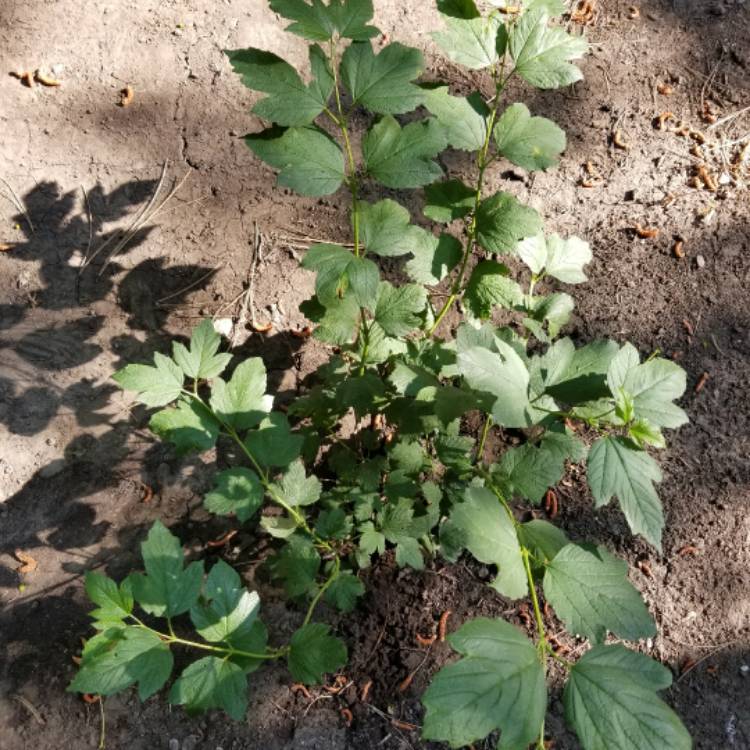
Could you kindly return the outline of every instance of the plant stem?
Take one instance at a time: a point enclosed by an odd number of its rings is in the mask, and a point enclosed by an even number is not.
[[[454,280],[448,297],[437,315],[433,324],[427,332],[427,337],[432,337],[445,316],[452,307],[462,290],[466,270],[475,245],[478,228],[477,223],[477,215],[482,198],[482,191],[485,172],[492,160],[488,158],[488,153],[496,118],[498,113],[501,95],[511,75],[503,79],[501,68],[500,76],[495,77],[496,85],[496,90],[492,108],[487,124],[484,143],[477,155],[476,162],[478,170],[477,186],[474,201],[474,206],[463,255],[458,274]]]
[[[137,626],[157,636],[163,642],[168,645],[174,644],[211,652],[224,654],[226,657],[237,656],[262,660],[267,660],[276,659],[286,654],[289,647],[284,647],[271,651],[266,652],[261,654],[235,649],[229,646],[223,647],[200,642],[183,639],[173,634],[163,633],[148,626],[136,616],[131,614],[130,616]]]
[[[475,462],[481,462],[483,456],[485,445],[489,431],[492,425],[493,421],[492,415],[487,415],[480,440],[480,442],[476,453]]]
[[[338,556],[334,558],[334,566],[332,571],[328,578],[311,602],[308,608],[302,627],[306,626],[310,621],[316,606],[327,590],[338,577],[340,570],[340,559]]]
[[[544,623],[539,603],[529,559],[529,550],[521,544],[521,554],[526,572],[528,585],[532,602],[538,634],[540,639],[539,645],[541,655],[546,651],[546,637]]]
[[[348,129],[348,122],[342,106],[337,63],[335,42],[331,39],[330,48],[330,61],[334,79],[334,87],[336,106],[336,115],[326,108],[327,113],[339,128],[343,138],[349,173],[346,183],[350,191],[352,202],[352,220],[354,253],[355,257],[362,257],[367,249],[360,249],[360,225],[359,184],[357,176],[357,169]],[[369,345],[369,329],[366,319],[366,310],[360,307],[360,331],[363,338],[363,350],[359,371],[360,376],[364,374]]]

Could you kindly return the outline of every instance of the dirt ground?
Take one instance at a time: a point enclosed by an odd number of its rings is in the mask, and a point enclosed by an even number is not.
[[[142,360],[206,316],[237,316],[256,225],[268,241],[255,278],[255,314],[275,324],[271,336],[239,331],[237,353],[263,355],[281,399],[289,398],[326,355],[322,347],[289,334],[306,323],[296,307],[312,290],[312,276],[298,267],[299,235],[346,240],[345,201],[301,199],[273,187],[271,171],[254,159],[237,136],[261,126],[247,111],[254,97],[231,74],[223,48],[266,47],[303,65],[303,46],[260,0],[140,0],[88,3],[81,0],[0,0],[0,175],[18,195],[30,220],[0,197],[0,241],[14,245],[0,260],[0,749],[95,748],[99,740],[100,710],[65,692],[88,621],[81,574],[92,566],[119,577],[137,563],[138,543],[154,518],[164,519],[196,554],[228,526],[207,518],[200,505],[216,458],[179,460],[149,435],[141,409],[131,409],[108,376],[126,362]],[[627,0],[598,0],[595,20],[586,29],[593,51],[583,64],[585,80],[571,89],[540,94],[515,88],[535,113],[554,118],[568,132],[569,146],[559,169],[531,178],[517,170],[498,171],[490,188],[504,187],[541,210],[550,230],[579,234],[594,245],[590,282],[576,289],[577,313],[569,332],[581,343],[603,335],[633,341],[643,353],[658,349],[679,360],[688,371],[689,389],[683,401],[692,422],[670,437],[661,489],[668,524],[662,556],[629,535],[619,511],[591,512],[591,499],[575,474],[562,484],[561,523],[573,539],[597,538],[631,562],[632,576],[656,616],[660,634],[644,648],[672,668],[678,680],[666,697],[686,722],[699,749],[750,748],[750,191],[721,177],[750,133],[750,112],[733,116],[750,104],[750,4],[742,0],[644,0],[633,20]],[[438,748],[392,720],[420,724],[420,696],[433,673],[450,657],[445,643],[420,650],[414,634],[433,631],[441,612],[451,609],[450,628],[475,614],[502,615],[523,626],[514,606],[486,588],[487,570],[472,564],[435,565],[423,573],[399,571],[386,559],[367,575],[369,592],[359,609],[347,618],[326,614],[350,645],[349,687],[336,697],[322,690],[293,694],[284,669],[268,668],[252,681],[247,721],[238,725],[215,713],[191,720],[157,696],[141,706],[132,693],[106,700],[106,747],[133,750],[341,750]],[[376,0],[377,24],[390,37],[425,49],[431,77],[449,80],[459,91],[488,85],[481,75],[469,77],[438,58],[426,32],[440,25],[431,4]],[[262,593],[269,629],[281,639],[301,621],[254,565],[255,534],[245,529],[224,553]],[[165,162],[168,182],[188,176],[175,198],[108,263],[112,242],[81,272],[82,258],[132,222],[153,193]],[[694,139],[655,129],[653,119],[665,110],[707,136],[709,171],[719,179],[718,191],[690,187],[699,159],[690,154]],[[548,730],[559,750],[579,747],[564,727],[559,694],[553,694]],[[26,87],[7,72],[46,67],[64,82],[60,88]],[[39,561],[35,573],[18,575],[17,548]],[[443,163],[449,173],[464,173],[466,160],[448,154]],[[592,188],[580,186],[589,160],[601,177]],[[115,106],[126,83],[136,91],[131,107]],[[637,225],[659,228],[658,238],[642,239],[632,230]],[[712,129],[702,117],[705,103],[720,119]],[[362,685],[372,679],[368,703],[359,700]],[[416,678],[404,692],[398,684],[416,669]],[[675,240],[683,240],[685,257],[674,257]],[[421,203],[415,194],[407,199],[417,217]],[[354,714],[349,728],[340,711],[347,706]],[[144,484],[154,488],[154,498],[144,503]],[[629,149],[611,143],[617,129]],[[657,84],[670,83],[672,95],[659,94]]]

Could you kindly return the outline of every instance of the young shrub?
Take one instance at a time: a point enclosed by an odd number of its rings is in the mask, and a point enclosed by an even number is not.
[[[220,440],[234,443],[239,462],[219,472],[204,504],[211,512],[258,525],[278,542],[269,568],[291,599],[308,602],[302,624],[288,644],[269,650],[256,595],[245,591],[229,565],[217,563],[204,581],[201,562],[184,567],[179,543],[157,522],[143,546],[145,575],[134,574],[120,585],[93,574],[86,581],[99,634],[88,642],[72,690],[109,694],[138,683],[142,699],[159,689],[171,674],[173,645],[207,652],[173,683],[169,699],[192,710],[220,707],[236,718],[244,714],[245,677],[265,660],[286,658],[293,679],[310,684],[345,664],[346,647],[312,616],[321,599],[346,613],[365,591],[357,572],[388,551],[399,565],[422,569],[428,556],[454,560],[464,552],[497,570],[491,587],[508,599],[531,601],[536,629],[535,641],[507,622],[482,618],[467,622],[448,639],[461,658],[439,671],[425,695],[424,737],[460,748],[500,730],[500,748],[544,747],[547,661],[554,660],[566,671],[565,716],[586,750],[689,749],[692,741],[676,716],[656,695],[671,684],[669,670],[606,636],[632,642],[655,636],[654,620],[627,575],[627,565],[601,545],[571,542],[563,531],[546,520],[519,521],[518,507],[537,508],[571,463],[582,464],[597,508],[616,498],[633,533],[660,549],[664,518],[655,487],[662,475],[648,448],[664,448],[663,430],[684,425],[687,416],[674,402],[685,391],[685,373],[672,362],[605,339],[579,347],[561,334],[574,306],[573,297],[555,286],[582,284],[592,251],[584,240],[543,233],[541,215],[506,192],[486,193],[488,168],[503,159],[527,171],[551,169],[566,147],[565,134],[557,125],[504,96],[513,77],[539,89],[570,85],[582,77],[574,62],[586,53],[586,40],[568,34],[550,18],[565,10],[559,0],[527,0],[520,7],[496,0],[483,16],[472,0],[437,0],[445,27],[432,36],[450,59],[493,80],[492,96],[456,96],[443,84],[419,81],[425,65],[420,52],[395,42],[374,51],[371,0],[271,0],[271,8],[290,22],[287,30],[309,41],[310,68],[305,78],[275,53],[254,49],[228,51],[229,62],[248,87],[264,94],[252,110],[270,126],[244,138],[251,152],[278,171],[278,183],[308,197],[332,194],[344,185],[351,196],[351,250],[334,242],[310,246],[301,265],[315,273],[315,295],[302,306],[317,339],[336,348],[311,387],[284,412],[274,411],[262,361],[249,358],[222,379],[231,359],[208,320],[195,329],[189,348],[175,342],[172,357],[156,353],[153,365],[128,364],[114,378],[147,406],[161,408],[151,417],[151,429],[182,453],[207,451]],[[442,228],[436,233],[412,224],[409,211],[392,198],[367,202],[362,189],[367,182],[396,190],[424,188],[424,215]],[[540,594],[570,632],[590,641],[592,648],[574,663],[554,651],[542,613]],[[472,179],[445,179],[437,158],[448,147],[474,154]],[[519,431],[527,441],[487,460],[485,441],[494,427]],[[381,277],[379,258],[401,257],[410,282],[397,285]],[[200,641],[176,636],[171,619],[187,614]],[[462,416],[478,410],[485,421],[478,437],[462,432]],[[136,602],[148,616],[167,621],[160,631],[133,614]],[[448,316],[461,300],[466,319],[451,318],[456,334],[448,338]],[[518,259],[526,270],[514,278],[502,257]],[[363,133],[351,128],[354,111],[367,117]],[[355,433],[343,434],[340,422],[353,412]],[[510,323],[499,327],[491,321],[500,308]],[[261,515],[265,504],[276,505],[280,514]]]

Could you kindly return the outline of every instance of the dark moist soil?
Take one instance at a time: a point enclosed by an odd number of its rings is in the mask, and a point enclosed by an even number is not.
[[[16,246],[0,258],[0,602],[0,749],[96,748],[100,730],[100,708],[64,691],[88,628],[81,574],[92,567],[120,577],[138,563],[138,544],[153,519],[160,518],[183,539],[190,554],[231,561],[263,596],[265,619],[276,641],[284,640],[303,617],[263,577],[264,540],[244,529],[224,549],[205,548],[231,525],[207,517],[200,504],[219,456],[178,460],[145,430],[145,414],[120,395],[109,377],[114,368],[146,358],[207,315],[236,317],[248,269],[255,222],[268,241],[255,278],[255,314],[275,324],[270,336],[239,330],[239,355],[263,355],[282,404],[327,356],[323,347],[289,333],[306,325],[296,306],[311,292],[311,276],[298,268],[298,234],[340,241],[346,237],[345,197],[308,201],[272,187],[272,172],[254,160],[236,136],[261,125],[246,112],[254,98],[231,75],[221,49],[260,45],[303,64],[303,49],[261,0],[110,3],[0,3],[0,172],[22,200],[36,231],[3,199],[0,240]],[[653,128],[653,119],[666,110],[707,136],[709,146],[732,143],[750,134],[747,112],[709,129],[701,117],[705,104],[725,118],[750,102],[750,8],[741,0],[642,2],[638,18],[629,18],[629,2],[599,0],[588,35],[594,46],[583,66],[586,80],[570,90],[541,93],[513,89],[536,113],[554,118],[568,132],[569,146],[559,169],[533,177],[501,166],[490,187],[510,190],[542,211],[550,231],[583,236],[594,246],[589,282],[575,290],[577,312],[568,332],[580,343],[604,336],[632,340],[645,355],[658,349],[686,367],[690,387],[683,401],[692,423],[669,437],[660,492],[668,515],[663,555],[630,536],[619,510],[593,511],[583,479],[572,471],[559,486],[560,524],[574,540],[597,539],[626,560],[657,621],[660,635],[640,647],[672,669],[677,680],[666,696],[694,735],[696,749],[750,748],[750,405],[750,246],[748,192],[742,185],[721,184],[716,192],[689,187],[698,159],[690,154],[692,140]],[[252,679],[246,722],[233,723],[217,712],[193,719],[156,697],[141,705],[132,692],[106,700],[106,739],[108,748],[188,750],[349,750],[441,747],[419,741],[420,694],[451,653],[445,642],[421,647],[447,611],[448,632],[476,615],[501,616],[528,630],[523,612],[485,586],[492,572],[471,562],[432,563],[425,572],[399,571],[388,557],[364,575],[369,591],[356,612],[346,617],[320,612],[348,642],[351,657],[343,691],[293,691],[284,668],[269,666]],[[431,77],[449,80],[460,92],[489,84],[437,59],[425,33],[439,24],[432,8],[386,0],[377,3],[377,23],[390,37],[425,48]],[[106,250],[81,274],[80,259],[131,219],[154,191],[162,163],[170,160],[169,177],[190,174],[176,198],[105,267]],[[579,747],[564,725],[556,674],[547,729],[559,750]],[[64,81],[59,89],[26,88],[5,72],[48,66]],[[443,161],[449,175],[469,174],[471,166],[461,154],[448,154]],[[35,572],[20,576],[15,551],[25,551],[39,562]],[[117,108],[118,92],[128,82],[137,92],[130,108]],[[727,169],[718,148],[705,161],[717,179]],[[589,160],[602,178],[590,189],[580,184]],[[635,225],[660,229],[653,240],[636,237]],[[509,437],[495,433],[489,446],[500,452]],[[582,647],[561,633],[560,641],[578,654]],[[672,253],[677,238],[684,240],[685,258]],[[421,199],[405,197],[417,217]],[[675,91],[668,97],[656,85],[668,82]],[[611,143],[618,129],[627,150]],[[726,146],[729,163],[740,147]]]

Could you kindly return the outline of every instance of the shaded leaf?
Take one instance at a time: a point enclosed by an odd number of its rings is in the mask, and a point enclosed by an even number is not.
[[[425,186],[425,202],[424,215],[436,222],[447,223],[464,217],[470,213],[474,207],[476,198],[476,190],[467,186],[457,178]]]
[[[247,708],[247,684],[245,675],[241,667],[229,660],[213,656],[208,656],[190,664],[173,684],[169,697],[170,703],[184,706],[187,713],[195,713],[215,708],[222,709],[232,718],[238,721],[243,719]]]
[[[330,634],[330,626],[322,623],[309,623],[296,631],[290,640],[290,651],[288,657],[288,666],[294,680],[307,684],[318,684],[322,682],[324,674],[333,673],[345,664],[347,659],[347,648],[341,640]]]
[[[264,489],[257,474],[248,468],[236,467],[219,472],[214,478],[214,489],[205,495],[204,504],[207,510],[218,515],[229,515],[234,513],[240,522],[244,523],[259,511],[263,503],[264,495]]]

